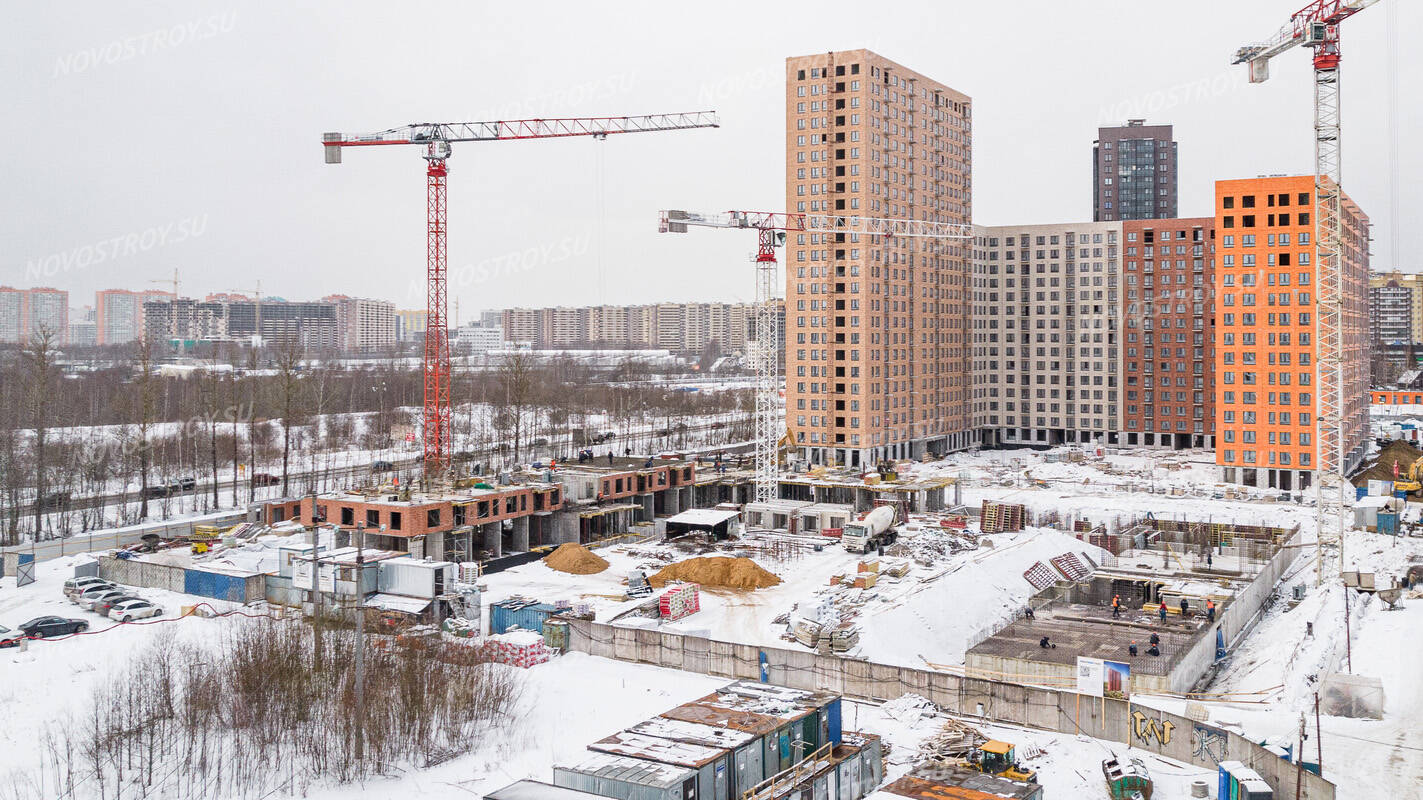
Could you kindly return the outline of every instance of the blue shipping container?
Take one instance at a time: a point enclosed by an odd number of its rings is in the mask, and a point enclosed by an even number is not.
[[[1379,512],[1377,515],[1377,532],[1381,534],[1398,535],[1398,514],[1393,512]]]
[[[194,569],[184,570],[184,593],[234,602],[246,603],[246,581],[243,577]]]
[[[492,634],[501,634],[513,628],[518,628],[543,633],[543,622],[554,613],[555,607],[549,604],[538,603],[506,602],[492,605],[490,627]]]
[[[1361,499],[1368,496],[1368,486],[1362,486],[1360,487],[1356,487],[1356,499]]]

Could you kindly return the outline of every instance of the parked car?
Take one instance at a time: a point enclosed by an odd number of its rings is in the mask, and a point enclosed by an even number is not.
[[[63,587],[63,594],[67,597],[72,599],[81,590],[95,584],[106,584],[108,582],[96,576],[84,576],[65,580]]]
[[[385,472],[394,470],[395,468],[392,462],[384,460],[377,460],[371,463],[371,472]]]
[[[57,491],[46,494],[42,501],[42,508],[49,509],[61,510],[69,507],[72,499],[72,494],[68,491]]]
[[[56,616],[43,616],[28,621],[18,627],[28,638],[42,638],[53,636],[73,634],[87,630],[89,626],[87,622],[83,620],[69,619]]]
[[[168,497],[172,492],[171,486],[150,486],[142,491],[142,496],[149,499],[160,499]]]
[[[252,485],[258,487],[274,486],[280,484],[280,478],[269,473],[253,473],[251,480]]]
[[[180,491],[185,491],[194,490],[197,485],[196,479],[192,477],[183,477],[177,480],[177,485]]]
[[[133,599],[116,605],[108,612],[108,616],[113,620],[123,623],[138,619],[160,616],[163,612],[162,608],[155,605],[148,601],[140,599]]]
[[[90,610],[103,616],[107,616],[112,608],[123,603],[134,600],[139,600],[143,599],[136,595],[124,592],[114,596],[109,596],[95,602]]]
[[[125,590],[114,587],[107,590],[92,593],[81,596],[79,603],[80,607],[86,610],[97,610],[98,604],[105,600],[117,598],[129,593]]]
[[[110,591],[116,590],[118,587],[111,583],[105,581],[100,583],[92,584],[87,585],[70,597],[71,601],[81,605],[82,601],[94,595]]]
[[[20,640],[26,638],[25,634],[19,631],[13,630],[4,626],[0,626],[0,648],[19,646]]]

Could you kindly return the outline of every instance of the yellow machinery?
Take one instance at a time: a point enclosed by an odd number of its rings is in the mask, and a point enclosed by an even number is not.
[[[1019,766],[1016,762],[1016,752],[1013,744],[996,740],[990,740],[971,752],[966,766],[981,772],[1012,780],[1030,783],[1036,782],[1036,771]]]
[[[1405,476],[1394,481],[1394,490],[1410,493],[1417,493],[1423,490],[1423,482],[1420,482],[1420,473],[1423,473],[1423,457],[1409,464]]]

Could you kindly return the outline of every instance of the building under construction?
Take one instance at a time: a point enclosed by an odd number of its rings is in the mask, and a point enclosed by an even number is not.
[[[1102,530],[1078,532],[1077,537],[1108,550],[1102,564],[1088,563],[1071,553],[1031,566],[1023,576],[1038,590],[1029,603],[1031,609],[968,649],[965,665],[972,676],[1067,687],[1075,686],[1078,657],[1128,663],[1130,692],[1187,692],[1230,651],[1298,552],[1289,546],[1297,540],[1300,528],[1275,528],[1206,521],[1172,521],[1147,518],[1116,534]]]

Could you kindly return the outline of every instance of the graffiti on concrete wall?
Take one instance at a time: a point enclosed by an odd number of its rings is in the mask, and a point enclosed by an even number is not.
[[[1132,731],[1135,737],[1148,746],[1154,741],[1164,747],[1170,744],[1172,733],[1176,725],[1168,720],[1147,717],[1141,710],[1132,711],[1131,719]]]
[[[1197,723],[1193,725],[1192,738],[1192,746],[1193,756],[1202,759],[1208,759],[1217,764],[1226,759],[1228,747],[1228,736],[1225,731]]]

